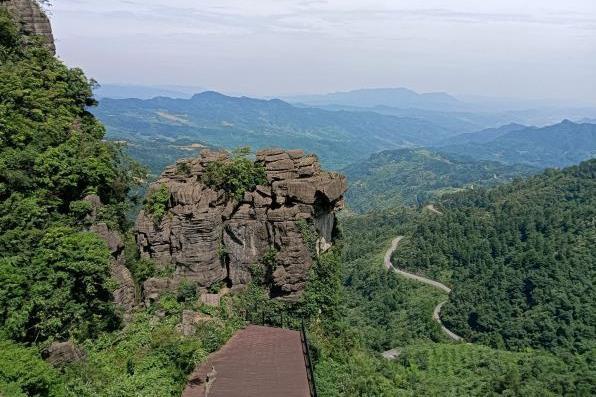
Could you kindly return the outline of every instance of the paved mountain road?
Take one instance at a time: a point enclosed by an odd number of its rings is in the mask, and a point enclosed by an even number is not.
[[[437,281],[401,270],[395,267],[394,266],[391,261],[391,257],[397,248],[400,242],[405,236],[397,236],[392,242],[390,247],[386,252],[384,262],[386,269],[395,271],[398,274],[406,278],[414,280],[431,286],[449,294],[452,290],[445,285]],[[433,312],[433,319],[438,322],[445,334],[454,341],[463,341],[463,338],[446,328],[442,323],[440,319],[440,313],[442,306],[448,301],[443,301],[436,306]]]

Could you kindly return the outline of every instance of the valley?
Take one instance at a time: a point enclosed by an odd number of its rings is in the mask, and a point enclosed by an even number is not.
[[[91,397],[276,395],[280,390],[302,396],[587,396],[596,395],[596,127],[593,108],[519,101],[464,100],[443,92],[418,93],[404,88],[380,88],[262,99],[205,91],[194,94],[183,86],[108,85],[94,95],[95,81],[58,58],[49,19],[36,1],[0,1],[0,396],[5,397]]]
[[[405,236],[399,236],[392,241],[391,246],[387,251],[385,255],[384,262],[385,268],[390,271],[393,271],[401,276],[429,285],[450,295],[451,289],[445,285],[439,282],[411,273],[406,272],[395,267],[391,262],[391,257],[397,249],[400,242]],[[442,323],[440,317],[440,313],[442,306],[448,301],[443,301],[434,308],[432,316],[433,320],[437,322],[441,327],[442,331],[451,339],[455,341],[462,341],[462,338],[445,327]]]

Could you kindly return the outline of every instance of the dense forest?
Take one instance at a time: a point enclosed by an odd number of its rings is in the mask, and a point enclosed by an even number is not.
[[[350,188],[346,195],[349,208],[357,212],[363,212],[403,206],[421,205],[446,193],[466,189],[490,186],[510,181],[517,177],[525,176],[539,171],[531,166],[517,165],[504,165],[498,162],[477,160],[464,156],[444,153],[423,149],[399,149],[380,152],[372,155],[366,161],[358,162],[341,170],[350,181]]]
[[[419,223],[433,221],[438,215],[402,209],[345,217],[342,221],[343,226],[342,287],[339,309],[343,317],[333,325],[338,330],[320,343],[317,367],[317,378],[320,394],[327,396],[420,396],[453,395],[487,396],[498,395],[527,396],[592,395],[596,390],[593,356],[568,353],[556,354],[544,351],[526,349],[522,352],[508,351],[475,344],[461,344],[450,342],[431,318],[433,307],[447,297],[434,289],[400,277],[383,269],[383,254],[394,236],[411,234]],[[379,353],[390,349],[398,350],[397,360],[386,360]]]
[[[88,195],[97,195],[105,205],[100,218],[118,227],[124,227],[127,196],[135,180],[143,176],[143,170],[125,156],[117,145],[102,141],[105,129],[86,109],[95,103],[91,96],[92,84],[79,69],[69,69],[60,62],[42,45],[30,38],[25,39],[16,29],[3,7],[0,11],[0,299],[0,335],[24,342],[41,342],[58,337],[87,337],[115,327],[117,322],[110,304],[111,295],[108,289],[108,250],[103,241],[86,231],[85,218],[91,211],[90,203],[83,200]]]
[[[443,215],[424,218],[417,222],[395,258],[399,265],[430,275],[451,285],[454,289],[442,315],[444,322],[468,340],[496,347],[517,350],[529,348],[593,355],[596,319],[594,287],[596,256],[596,160],[591,160],[563,170],[547,170],[544,174],[489,190],[470,191],[445,196],[441,202]]]

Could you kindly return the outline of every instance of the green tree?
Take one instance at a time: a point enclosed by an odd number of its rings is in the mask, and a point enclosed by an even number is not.
[[[217,161],[209,163],[202,177],[203,182],[207,185],[215,189],[222,189],[235,199],[239,201],[243,197],[245,192],[254,190],[256,186],[267,183],[265,168],[261,163],[255,162],[249,159],[250,148],[245,147],[234,150],[232,159]]]
[[[39,342],[52,338],[66,339],[72,337],[79,339],[92,337],[105,330],[113,329],[117,324],[115,313],[110,302],[111,294],[108,287],[109,277],[109,252],[105,243],[92,233],[75,231],[66,227],[57,227],[48,230],[41,240],[29,263],[18,257],[0,259],[0,322],[8,336],[18,340]]]

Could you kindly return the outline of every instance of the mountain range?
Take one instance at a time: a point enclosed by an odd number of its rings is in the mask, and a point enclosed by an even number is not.
[[[488,129],[472,134],[465,134],[447,139],[436,147],[442,151],[470,156],[476,159],[499,161],[506,164],[525,164],[543,168],[548,167],[565,167],[596,156],[596,124],[582,123],[575,123],[565,119],[560,123],[542,128],[511,124],[495,129]]]
[[[190,98],[194,93],[203,91],[203,89],[196,87],[174,86],[151,86],[127,84],[101,84],[94,88],[94,96],[100,99],[106,98],[121,99],[131,98],[148,99],[161,96],[175,98]]]
[[[407,114],[426,112],[455,113],[470,115],[477,118],[496,121],[499,125],[512,122],[541,125],[551,124],[564,118],[579,120],[586,117],[596,118],[596,108],[591,104],[585,104],[566,101],[542,100],[529,100],[509,98],[496,98],[473,96],[455,96],[442,92],[421,93],[405,88],[372,88],[318,95],[306,95],[281,98],[291,103],[303,106],[346,108],[359,108],[397,115],[407,112]]]
[[[458,99],[448,94],[440,92],[432,93],[424,93],[420,94],[407,88],[378,88],[376,89],[362,89],[345,92],[341,92],[319,95],[296,96],[285,98],[284,99],[292,103],[302,103],[315,106],[335,104],[333,105],[362,107],[367,108],[381,106],[386,106],[400,108],[413,108],[429,110],[453,110],[463,105]]]
[[[147,100],[135,99],[104,99],[91,111],[107,126],[108,138],[127,141],[132,143],[160,138],[174,142],[181,139],[223,147],[231,147],[249,145],[256,149],[273,145],[288,148],[299,147],[318,154],[325,166],[337,169],[384,149],[430,145],[461,132],[455,129],[446,128],[423,119],[385,115],[373,112],[332,111],[313,108],[296,107],[278,99],[265,100],[242,97],[230,97],[214,92],[205,92],[188,99],[178,99],[159,97]]]
[[[244,97],[233,97],[214,92],[203,92],[188,99],[160,97],[149,99],[102,99],[92,111],[107,126],[108,138],[127,142],[138,159],[149,165],[155,174],[175,158],[192,156],[196,149],[206,146],[227,147],[250,146],[256,149],[273,145],[288,148],[299,147],[317,154],[327,168],[340,169],[382,150],[422,147],[432,147],[442,152],[461,154],[479,160],[499,161],[508,164],[520,163],[537,167],[562,167],[593,157],[596,153],[596,125],[587,123],[563,122],[540,128],[516,123],[485,129],[499,121],[483,114],[414,110],[409,111],[385,107],[378,111],[350,107],[346,110],[337,105],[325,108],[296,106],[278,99],[267,100]],[[405,92],[404,97],[412,96],[420,99],[420,95]],[[455,101],[440,95],[447,102]]]

